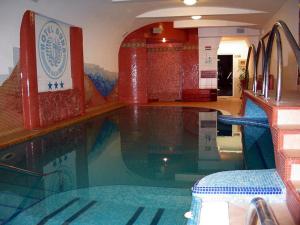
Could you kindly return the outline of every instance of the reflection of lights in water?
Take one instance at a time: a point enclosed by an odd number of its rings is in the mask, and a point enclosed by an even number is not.
[[[189,211],[185,213],[184,216],[185,218],[189,219],[193,217],[192,213],[193,212]]]
[[[162,157],[163,165],[161,166],[163,170],[164,172],[166,167],[167,167],[167,163],[169,159],[167,157],[164,157],[163,159]]]

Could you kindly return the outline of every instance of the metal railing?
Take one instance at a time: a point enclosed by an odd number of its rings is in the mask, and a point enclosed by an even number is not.
[[[56,170],[52,172],[46,173],[41,173],[29,170],[24,169],[10,165],[3,163],[0,162],[0,168],[11,171],[23,174],[28,175],[39,177],[47,176],[51,174],[58,173],[61,171],[57,170]]]
[[[273,47],[274,40],[275,38],[277,49],[277,76],[276,99],[277,103],[281,100],[282,92],[283,67],[282,45],[281,36],[280,30],[282,30],[284,35],[286,38],[296,58],[297,63],[300,68],[300,49],[296,41],[288,27],[283,21],[277,21],[270,32],[261,39],[258,45],[257,51],[254,57],[254,65],[253,90],[254,94],[258,93],[257,92],[257,70],[259,57],[261,51],[262,53],[263,81],[262,94],[266,100],[269,98],[269,79],[271,59]],[[251,45],[248,53],[247,64],[250,59],[251,55],[251,49],[256,49]],[[263,39],[269,36],[266,49]],[[246,67],[246,72],[248,72],[248,67]]]
[[[277,54],[277,81],[276,98],[276,102],[280,101],[281,97],[282,83],[282,76],[283,60],[282,49],[281,36],[279,31],[276,25],[274,25],[270,34],[268,41],[266,52],[266,58],[264,76],[265,82],[265,86],[264,95],[265,99],[268,99],[269,95],[269,83],[270,65],[272,52],[273,46],[274,38],[276,38]]]
[[[253,70],[254,72],[253,83],[253,87],[252,89],[255,94],[256,94],[257,90],[257,77],[256,58],[257,55],[255,46],[252,43],[249,48],[248,53],[246,64],[245,76],[246,82],[246,88],[248,88],[249,78],[249,66],[251,55],[253,56],[253,62],[254,60],[253,66],[254,66]]]
[[[262,68],[262,73],[264,73],[264,65],[266,57],[266,49],[263,38],[259,41],[259,43],[257,49],[256,56],[256,60],[255,65],[256,63],[256,69],[258,69],[258,65],[260,57],[261,55],[262,57],[262,64],[261,62]],[[265,76],[263,76],[263,81],[262,86],[261,95],[264,95],[265,89]],[[257,74],[257,71],[256,72]],[[257,84],[257,81],[256,82]],[[256,90],[257,92],[257,89]],[[255,93],[256,95],[256,92]]]
[[[252,199],[250,207],[246,221],[246,225],[256,225],[257,223],[258,218],[259,220],[261,225],[279,225],[279,224],[272,210],[267,204],[265,200],[259,197],[257,198]]]

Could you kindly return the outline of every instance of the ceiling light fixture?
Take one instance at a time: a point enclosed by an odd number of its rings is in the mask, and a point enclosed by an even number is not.
[[[199,1],[197,0],[183,0],[183,3],[186,5],[190,6],[194,5]]]
[[[198,20],[202,18],[203,17],[199,15],[195,16],[197,15],[193,16],[190,17],[194,20]]]

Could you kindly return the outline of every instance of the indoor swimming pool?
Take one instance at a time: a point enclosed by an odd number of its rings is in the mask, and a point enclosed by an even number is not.
[[[0,155],[1,163],[36,172],[42,175],[35,174],[31,175],[1,168],[0,183],[0,224],[22,225],[63,224],[139,225],[154,224],[167,225],[184,225],[187,221],[183,214],[190,210],[192,198],[191,189],[196,180],[210,174],[221,171],[234,170],[275,168],[271,133],[267,128],[248,126],[244,127],[222,124],[217,119],[220,112],[209,109],[181,107],[166,107],[132,106],[119,109],[82,123],[62,129],[44,136],[1,150]]]

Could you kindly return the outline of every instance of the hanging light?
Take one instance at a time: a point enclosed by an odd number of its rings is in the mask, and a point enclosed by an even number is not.
[[[183,0],[183,3],[186,5],[191,6],[197,3],[199,1],[197,0]]]

